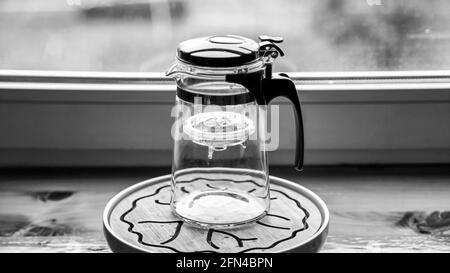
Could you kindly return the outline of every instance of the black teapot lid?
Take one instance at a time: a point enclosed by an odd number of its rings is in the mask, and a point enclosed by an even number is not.
[[[259,53],[260,45],[253,40],[244,37],[233,35],[226,35],[222,36],[214,36],[204,37],[188,40],[180,43],[177,52],[178,59],[184,62],[192,65],[210,67],[231,67],[244,65],[259,58]]]

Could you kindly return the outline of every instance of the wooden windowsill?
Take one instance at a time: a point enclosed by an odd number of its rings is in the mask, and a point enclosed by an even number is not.
[[[450,252],[450,244],[448,236],[450,224],[443,225],[438,229],[430,229],[431,234],[419,233],[425,230],[415,230],[414,221],[420,221],[432,212],[450,210],[450,172],[448,166],[414,166],[394,167],[310,167],[300,174],[288,167],[272,168],[271,174],[297,182],[317,193],[327,204],[331,213],[330,228],[328,239],[322,250],[324,252]],[[15,169],[3,170],[0,175],[0,252],[110,252],[102,233],[102,211],[108,200],[121,190],[135,183],[152,177],[169,173],[169,168],[153,168],[141,169],[126,168],[122,169],[51,169],[45,170]]]

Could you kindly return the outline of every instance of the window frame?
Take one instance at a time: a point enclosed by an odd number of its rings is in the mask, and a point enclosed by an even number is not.
[[[27,105],[34,105],[33,115],[39,115],[52,108],[53,113],[69,114],[60,109],[65,106],[89,107],[95,117],[95,106],[110,107],[108,111],[113,111],[115,105],[123,108],[124,113],[135,111],[134,118],[140,118],[138,107],[153,107],[155,116],[165,115],[163,121],[167,122],[167,109],[174,104],[175,86],[172,80],[159,73],[55,71],[0,70],[0,105],[6,106],[0,119],[9,124],[23,124],[14,127],[7,138],[0,138],[0,166],[153,166],[170,164],[171,156],[169,132],[162,130],[153,134],[155,144],[131,146],[127,144],[137,140],[122,133],[121,139],[107,147],[96,148],[90,144],[88,138],[78,138],[76,131],[71,131],[71,139],[61,144],[51,132],[64,124],[64,119],[50,124],[46,124],[47,131],[29,130],[26,119]],[[407,112],[417,116],[416,109],[430,116],[425,118],[444,126],[435,130],[422,131],[417,127],[419,139],[430,141],[429,143],[410,141],[407,147],[396,147],[390,144],[388,139],[371,138],[359,146],[342,148],[338,143],[359,143],[357,134],[346,136],[342,134],[334,143],[324,143],[325,149],[320,148],[320,141],[315,143],[315,148],[308,149],[308,138],[306,142],[306,164],[314,165],[335,164],[399,164],[450,163],[450,136],[447,142],[445,136],[450,134],[450,100],[450,71],[376,71],[354,72],[302,72],[286,73],[295,81],[303,108],[316,113],[321,109],[337,107],[355,107],[354,111],[341,119],[357,119],[365,114],[365,106],[376,111],[379,115],[383,115],[383,109],[394,110],[402,108],[403,114],[398,118],[394,118],[396,124],[409,123]],[[293,147],[288,143],[278,151],[271,152],[270,159],[271,164],[278,165],[292,164]],[[340,129],[326,120],[315,120],[315,115],[306,115],[309,124],[321,123],[323,128],[331,126],[328,132],[336,132]],[[21,135],[29,136],[18,144],[13,137]],[[44,142],[34,143],[33,134],[38,134]],[[287,107],[288,101],[276,100],[275,104]],[[281,139],[291,137],[282,132]],[[40,105],[47,108],[40,111]],[[90,121],[84,120],[83,125]]]

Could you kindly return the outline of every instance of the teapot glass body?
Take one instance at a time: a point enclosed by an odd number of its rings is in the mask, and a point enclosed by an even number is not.
[[[172,190],[171,207],[174,214],[184,221],[205,228],[229,228],[253,222],[265,216],[270,208],[268,161],[266,149],[266,128],[267,106],[273,98],[280,96],[288,98],[294,105],[297,133],[296,168],[301,169],[303,162],[303,131],[301,113],[296,87],[287,75],[280,74],[272,75],[272,62],[282,51],[276,44],[283,40],[278,37],[261,36],[261,43],[240,36],[229,35],[197,38],[181,43],[177,51],[177,60],[166,73],[175,79],[177,85],[176,104],[172,114],[175,118],[172,134],[174,141],[172,173]]]
[[[205,227],[231,227],[255,221],[261,218],[268,212],[270,204],[267,156],[265,149],[265,141],[266,107],[258,105],[243,86],[218,80],[196,78],[192,80],[187,77],[183,77],[178,80],[176,103],[174,110],[175,122],[172,133],[174,141],[172,172],[172,197],[171,204],[173,212],[179,217],[188,222]],[[228,94],[219,99],[210,96],[218,93]]]

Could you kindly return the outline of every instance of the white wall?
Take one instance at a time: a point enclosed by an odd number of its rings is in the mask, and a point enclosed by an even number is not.
[[[0,88],[0,166],[111,166],[125,166],[170,165],[172,142],[170,131],[173,121],[170,114],[175,92],[169,90],[157,91],[129,91],[88,92],[60,90],[18,90],[14,88]],[[305,164],[319,164],[450,163],[450,91],[441,89],[405,91],[385,90],[346,91],[316,90],[300,85],[299,92],[303,108],[305,135]],[[274,165],[292,164],[295,144],[295,127],[289,104],[285,101],[281,101],[280,149],[270,154],[270,163]]]

